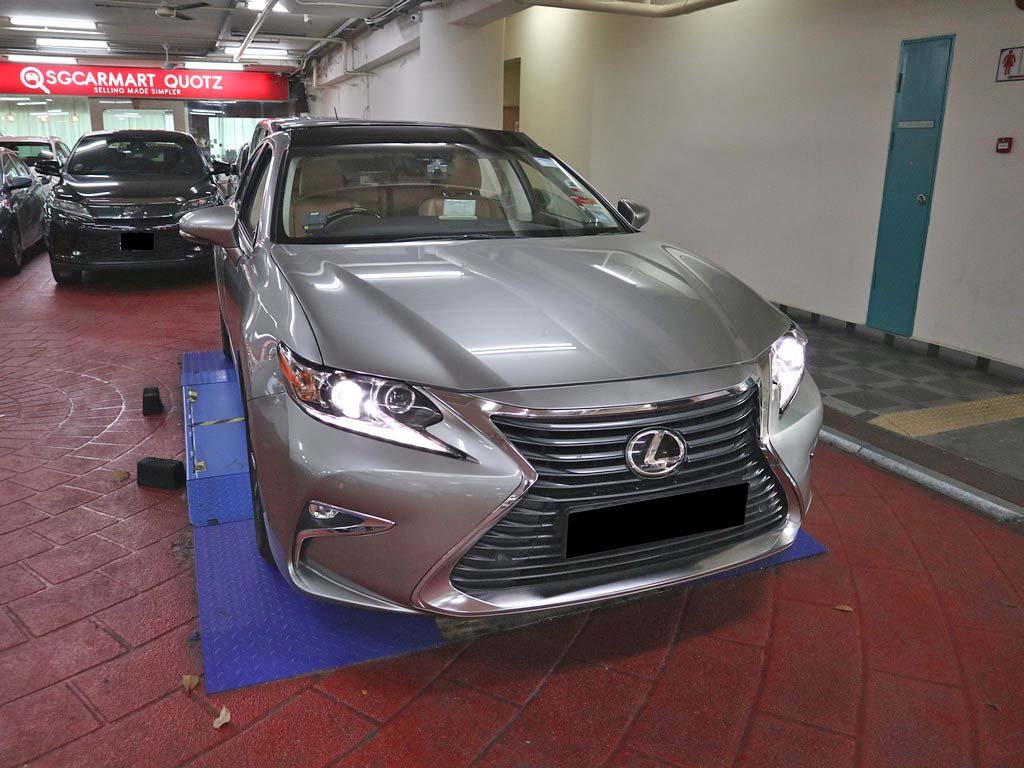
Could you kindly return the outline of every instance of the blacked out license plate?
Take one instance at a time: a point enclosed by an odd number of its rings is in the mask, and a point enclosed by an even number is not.
[[[573,512],[568,515],[566,557],[571,558],[729,528],[742,525],[745,519],[748,484],[745,483],[603,508]]]
[[[121,232],[121,251],[150,251],[154,250],[154,234],[151,232]]]

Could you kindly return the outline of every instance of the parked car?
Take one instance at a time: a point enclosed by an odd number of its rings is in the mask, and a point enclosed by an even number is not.
[[[584,603],[674,584],[771,555],[791,545],[810,503],[809,462],[822,417],[821,396],[804,367],[805,338],[786,316],[712,262],[640,231],[649,210],[627,199],[613,206],[565,164],[520,133],[431,125],[339,121],[283,128],[257,147],[233,204],[185,215],[180,230],[191,241],[215,244],[224,349],[237,366],[246,406],[257,547],[296,589],[317,597],[375,608],[472,616]]]
[[[61,174],[48,200],[48,238],[53,275],[58,284],[80,283],[84,273],[96,270],[116,270],[174,266],[210,267],[212,254],[210,246],[184,242],[177,234],[178,220],[184,213],[205,207],[220,205],[224,201],[214,181],[217,174],[233,172],[233,167],[219,162],[207,163],[190,134],[160,130],[121,130],[92,132],[79,138],[64,168],[57,168],[52,161],[40,161],[41,171]]]
[[[1,136],[0,141],[0,147],[14,151],[29,167],[39,179],[43,187],[44,193],[48,193],[57,180],[57,175],[40,173],[37,165],[40,160],[55,160],[62,168],[71,152],[67,146],[60,138],[53,136],[48,137],[36,136]]]
[[[11,275],[20,272],[27,252],[34,247],[45,246],[45,230],[43,218],[45,196],[42,185],[18,155],[8,149],[0,148],[0,221],[0,274]]]

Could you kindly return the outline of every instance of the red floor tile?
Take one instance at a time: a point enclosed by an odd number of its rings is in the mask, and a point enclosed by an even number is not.
[[[682,624],[683,631],[690,635],[707,634],[750,644],[764,645],[769,638],[772,616],[775,575],[773,569],[726,580],[718,580],[692,587]]]
[[[192,567],[192,531],[180,531],[145,547],[127,556],[103,566],[101,572],[139,592],[147,590],[163,582]]]
[[[21,529],[0,536],[0,566],[7,565],[18,561],[51,548],[52,544],[36,534],[26,529]]]
[[[1024,755],[1024,658],[1024,638],[977,630],[963,630],[957,638],[964,665],[964,672],[974,714],[980,733],[980,764],[986,768],[998,768],[1019,763]]]
[[[70,486],[62,485],[32,496],[26,500],[28,504],[50,515],[55,515],[77,506],[83,505],[97,498],[99,494]]]
[[[881,499],[845,497],[832,497],[827,500],[827,506],[839,532],[846,558],[851,565],[908,570],[921,570],[922,566],[912,542],[885,501]]]
[[[193,699],[182,694],[173,694],[168,697],[116,723],[105,727],[48,754],[36,763],[37,768],[159,768],[170,768],[231,737],[232,730],[218,731],[212,727],[214,715]]]
[[[34,635],[41,635],[91,615],[107,607],[120,603],[133,594],[131,590],[99,573],[89,573],[12,602],[10,608]]]
[[[263,720],[204,755],[189,765],[199,768],[258,766],[262,768],[290,768],[294,766],[307,766],[311,768],[324,765],[334,757],[349,751],[372,732],[372,725],[353,712],[312,691],[307,691],[286,704],[270,718]]]
[[[28,526],[34,523],[48,519],[48,515],[32,507],[23,501],[18,501],[0,508],[0,534],[6,534]]]
[[[604,764],[618,745],[651,687],[651,683],[605,668],[579,663],[568,663],[558,669],[512,724],[491,746],[477,764],[482,768],[517,768],[523,765],[541,765],[547,768],[569,768]]]
[[[445,673],[446,677],[461,681],[518,704],[525,703],[543,682],[568,649],[585,621],[586,617],[574,616],[484,638],[472,644]]]
[[[108,721],[116,720],[175,690],[182,690],[182,675],[199,675],[203,669],[199,649],[187,642],[191,627],[185,627],[173,631],[127,653],[89,670],[74,678],[73,684]]]
[[[317,683],[317,688],[378,722],[387,720],[441,674],[463,649],[463,645],[447,645],[440,648],[400,657],[361,664],[337,670],[327,675]]]
[[[632,732],[627,738],[627,745],[639,752],[672,762],[681,758],[691,765],[704,767],[731,766],[738,752],[761,680],[764,658],[761,648],[715,638],[695,636],[681,638],[679,644],[671,650],[667,667],[647,703],[639,713]]]
[[[85,621],[43,637],[30,640],[0,653],[0,703],[4,703],[53,684],[112,658],[123,652],[124,648],[108,634],[90,622]]]
[[[75,475],[43,467],[39,467],[33,470],[15,475],[10,480],[35,491],[44,491],[76,478]]]
[[[567,657],[571,661],[587,662],[650,679],[657,678],[666,659],[682,613],[686,595],[684,590],[675,590],[665,595],[616,607],[595,611],[577,638]]]
[[[35,575],[19,564],[15,564],[0,568],[0,606],[24,596],[45,588],[45,584]]]
[[[869,673],[865,692],[865,716],[861,763],[874,768],[934,768],[967,768],[972,765],[969,719],[963,693],[959,689],[878,673]]]
[[[66,685],[56,685],[0,707],[0,766],[21,765],[38,756],[77,739],[101,726],[81,701]]]
[[[222,706],[227,706],[231,713],[232,722],[239,729],[244,729],[280,706],[286,701],[295,697],[303,691],[313,687],[316,679],[312,676],[282,680],[216,694],[206,694],[202,680],[194,695],[203,698],[213,711],[219,711]]]
[[[798,561],[778,569],[776,583],[778,598],[818,603],[829,606],[840,604],[852,604],[855,600],[855,593],[851,571],[846,561],[837,530],[832,524],[815,529],[813,536],[829,550],[823,555]]]
[[[31,569],[53,584],[60,583],[98,568],[129,553],[126,549],[99,536],[89,535],[64,546],[55,548],[29,558],[24,561]]]
[[[32,525],[31,530],[58,544],[67,544],[83,536],[100,530],[116,522],[115,518],[92,510],[86,507],[78,507],[45,519]]]
[[[854,734],[856,730],[856,715],[860,698],[862,672],[858,615],[823,606],[781,601],[779,605],[761,703],[761,707],[768,712],[844,733]]]
[[[374,736],[337,764],[339,768],[371,767],[442,766],[450,768],[467,765],[506,725],[518,711],[512,706],[485,694],[442,678],[431,685],[423,693],[391,720]]]
[[[5,610],[0,610],[0,651],[6,650],[27,640],[29,636],[24,632],[14,620],[9,612]]]
[[[196,617],[197,609],[194,588],[194,579],[191,573],[184,573],[98,614],[99,620],[127,642],[136,647]]]
[[[798,723],[759,713],[755,718],[743,755],[738,764],[741,768],[854,768],[855,742],[853,738],[825,731]]]

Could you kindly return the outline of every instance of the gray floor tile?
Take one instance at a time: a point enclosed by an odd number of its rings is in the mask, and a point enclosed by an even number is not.
[[[874,389],[846,393],[836,397],[849,404],[864,410],[870,410],[880,413],[896,410],[913,408],[912,404],[900,399],[883,394],[881,390]]]
[[[821,372],[813,367],[810,372],[818,386],[824,392],[851,386],[850,382],[826,373]]]
[[[985,382],[969,378],[960,378],[942,377],[944,378],[929,379],[927,382],[928,386],[950,393],[965,400],[974,400],[998,396],[1004,393],[994,389],[989,388]]]
[[[921,438],[927,443],[1019,479],[1024,479],[1024,418],[1009,421],[950,431]]]
[[[868,385],[877,385],[885,383],[895,383],[894,378],[881,371],[873,369],[853,366],[848,366],[843,368],[830,369],[829,374],[836,377],[859,384]]]
[[[914,383],[903,383],[890,386],[879,387],[876,391],[894,396],[913,403],[915,407],[920,406],[933,407],[937,402],[949,400],[949,394],[944,392],[932,390]]]

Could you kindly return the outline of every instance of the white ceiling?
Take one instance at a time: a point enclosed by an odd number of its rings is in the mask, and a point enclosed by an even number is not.
[[[164,58],[163,44],[168,44],[172,61],[186,59],[231,60],[218,46],[239,44],[258,16],[258,11],[247,9],[244,0],[207,0],[210,6],[181,11],[195,19],[161,18],[153,13],[160,0],[4,0],[0,18],[0,54],[23,53],[74,56],[81,63],[87,63],[97,52],[37,48],[36,39],[40,37],[104,39],[111,49],[93,63],[136,62],[162,62]],[[278,0],[288,11],[269,14],[251,48],[284,48],[292,53],[291,61],[254,60],[247,58],[242,63],[271,65],[276,68],[291,69],[318,40],[329,35],[348,19],[369,17],[394,4],[392,0],[352,0],[350,5],[337,0]],[[16,16],[87,19],[97,23],[96,33],[68,32],[55,29],[43,31],[14,29],[9,20]],[[186,4],[193,0],[167,0],[173,4]]]

